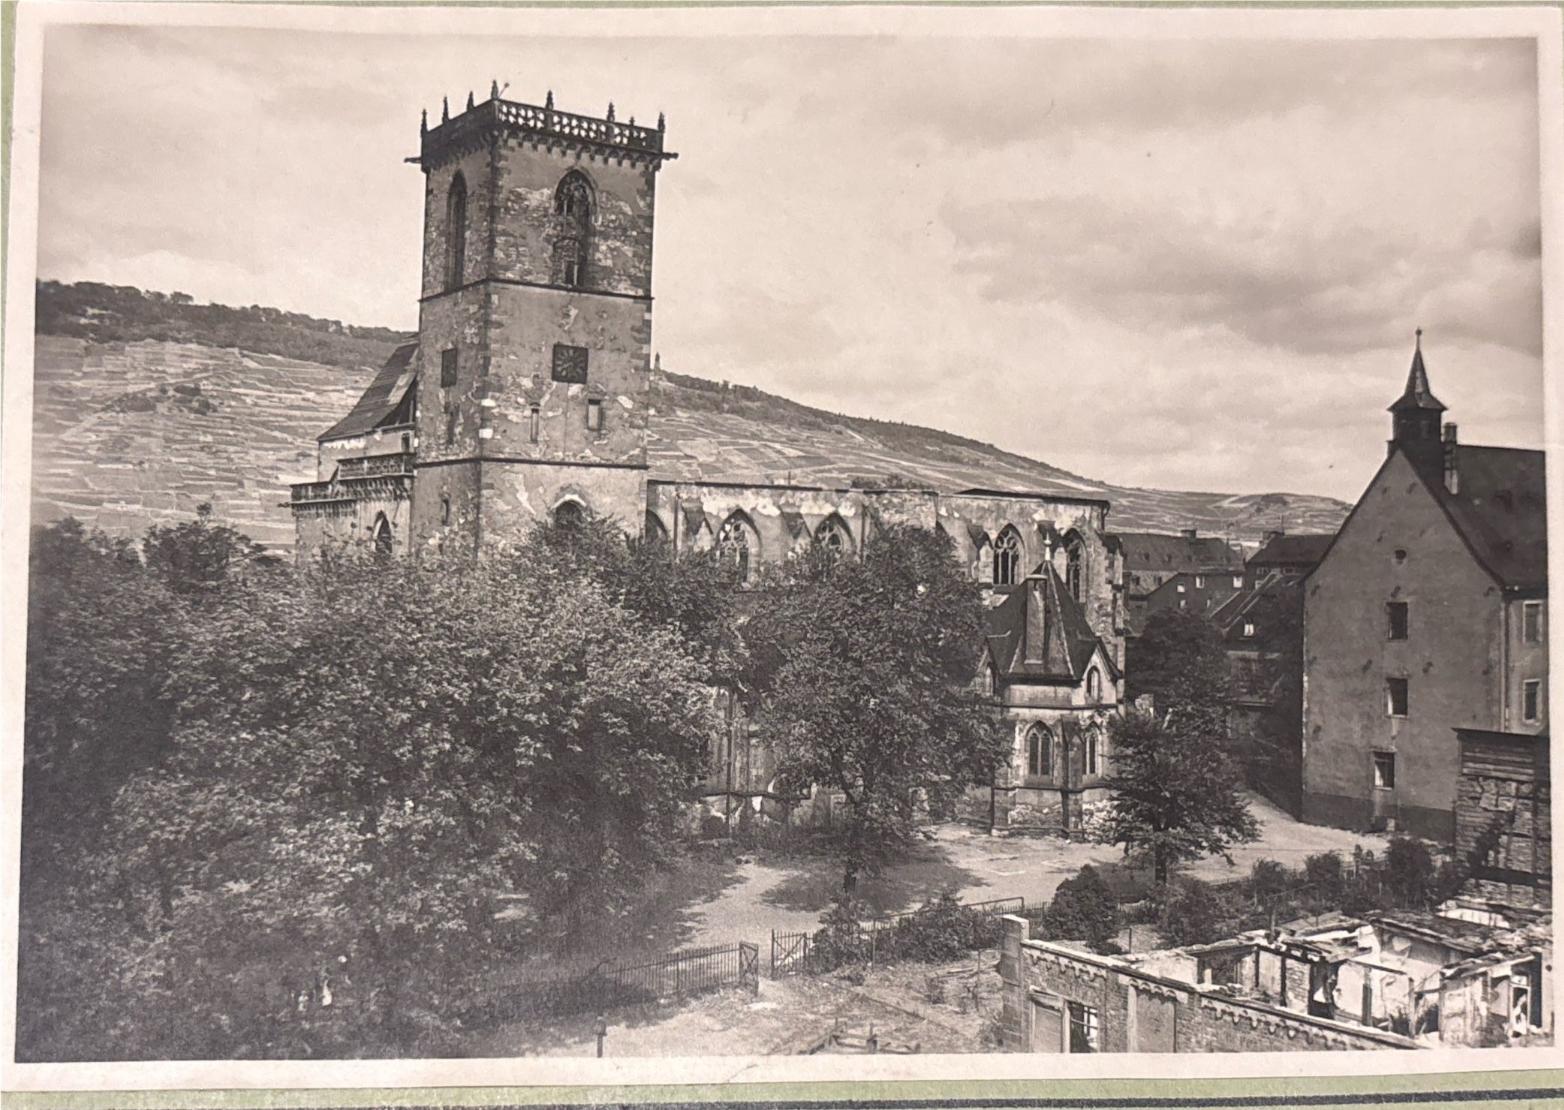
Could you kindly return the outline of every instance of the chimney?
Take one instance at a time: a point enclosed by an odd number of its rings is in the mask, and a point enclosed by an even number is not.
[[[1442,439],[1443,453],[1444,485],[1450,494],[1459,494],[1459,472],[1457,458],[1457,427],[1456,423],[1446,422],[1443,427],[1443,435]]]

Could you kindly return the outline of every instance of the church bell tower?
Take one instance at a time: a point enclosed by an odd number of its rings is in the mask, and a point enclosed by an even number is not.
[[[424,246],[418,353],[418,445],[412,509],[413,546],[475,551],[521,537],[536,520],[592,512],[637,529],[643,515],[650,371],[652,257],[656,174],[663,161],[677,156],[664,150],[665,123],[650,128],[616,120],[613,104],[601,119],[558,111],[551,92],[541,107],[502,100],[497,84],[487,99],[422,129],[418,162],[425,176]]]
[[[1421,350],[1422,329],[1418,327],[1413,359],[1403,394],[1388,408],[1392,415],[1391,451],[1399,446],[1415,466],[1439,466],[1444,454],[1441,438],[1441,420],[1446,407],[1432,394]]]

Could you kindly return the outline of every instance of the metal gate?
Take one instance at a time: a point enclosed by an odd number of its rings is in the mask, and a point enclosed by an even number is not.
[[[787,974],[805,973],[809,972],[810,934],[806,932],[798,933],[781,933],[771,931],[771,977],[775,979]]]
[[[741,987],[750,989],[752,993],[759,993],[759,978],[758,945],[745,942],[740,942],[738,946],[739,960],[739,983]]]

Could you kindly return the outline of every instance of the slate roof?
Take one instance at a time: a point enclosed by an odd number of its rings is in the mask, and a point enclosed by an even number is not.
[[[416,375],[415,357],[419,344],[414,341],[397,347],[352,409],[345,417],[319,436],[319,441],[365,434],[381,424],[399,408],[405,399]]]
[[[1425,409],[1443,412],[1447,408],[1432,394],[1420,348],[1420,333],[1403,395],[1389,407],[1388,411],[1395,412],[1411,409]]]
[[[1078,602],[1070,593],[1051,564],[1044,562],[998,605],[986,611],[987,644],[1000,680],[1080,683],[1101,642],[1088,623]],[[1118,677],[1111,656],[1104,651],[1112,677]]]
[[[1125,568],[1129,571],[1190,572],[1215,568],[1242,568],[1242,556],[1219,537],[1196,537],[1192,539],[1178,534],[1117,532],[1112,535],[1122,550]]]
[[[1247,561],[1249,566],[1313,566],[1319,562],[1334,540],[1334,534],[1283,534],[1274,537]]]
[[[1479,562],[1505,587],[1517,589],[1545,588],[1547,583],[1547,531],[1545,506],[1544,455],[1542,451],[1454,444],[1459,491],[1451,495],[1439,474],[1430,470],[1425,479]]]

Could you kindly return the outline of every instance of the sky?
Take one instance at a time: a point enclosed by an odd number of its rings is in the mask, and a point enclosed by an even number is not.
[[[358,324],[416,329],[422,212],[417,119],[499,82],[507,99],[540,104],[550,88],[562,110],[650,122],[667,113],[667,145],[681,154],[660,171],[657,202],[654,343],[665,369],[752,385],[837,412],[942,427],[1114,484],[1238,492],[1292,491],[1356,499],[1384,454],[1389,405],[1403,387],[1418,326],[1432,385],[1467,443],[1542,446],[1541,280],[1536,56],[1531,40],[1150,40],[853,34],[701,37],[396,36],[289,30],[51,26],[45,37],[38,276],[187,292],[200,301],[270,305]]]

